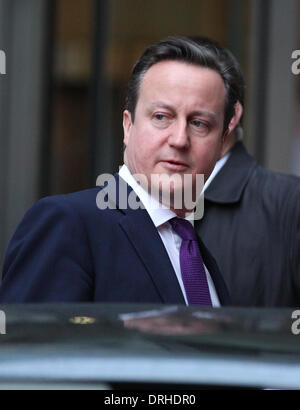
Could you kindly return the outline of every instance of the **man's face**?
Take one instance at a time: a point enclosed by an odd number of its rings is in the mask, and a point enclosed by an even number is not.
[[[124,160],[132,174],[144,174],[150,184],[152,174],[166,174],[170,176],[175,173],[180,175],[191,174],[193,187],[196,182],[196,174],[204,174],[206,180],[212,171],[216,162],[220,157],[223,141],[222,137],[226,91],[221,76],[213,70],[176,61],[165,61],[153,65],[146,73],[141,83],[134,121],[133,123],[130,112],[125,111],[123,117],[125,153]]]

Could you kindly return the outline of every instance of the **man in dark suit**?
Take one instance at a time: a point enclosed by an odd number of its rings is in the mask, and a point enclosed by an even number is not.
[[[148,48],[134,67],[129,84],[125,110],[123,115],[125,154],[123,167],[117,175],[104,187],[68,195],[58,196],[41,200],[28,212],[11,241],[5,261],[0,296],[0,303],[49,302],[128,302],[206,304],[216,306],[229,304],[230,300],[224,281],[214,260],[200,239],[196,237],[190,218],[193,210],[184,203],[181,208],[176,206],[174,199],[178,192],[188,191],[195,197],[197,175],[202,174],[207,179],[220,155],[225,138],[235,126],[235,105],[238,99],[235,69],[224,65],[220,60],[222,49],[216,46],[199,45],[190,40],[181,38],[170,38]],[[137,184],[136,174],[143,175],[149,185],[153,176],[162,175],[171,178],[176,173],[180,177],[165,186],[159,184],[155,186],[158,197],[152,198],[152,193],[143,183]],[[158,209],[148,206],[152,199],[162,206],[165,190],[170,194],[168,205]],[[136,210],[129,204],[132,192],[138,197],[144,206]],[[110,206],[103,209],[100,197],[105,192],[105,199]],[[127,206],[119,206],[125,197],[129,201]],[[184,181],[186,175],[192,176],[189,182]],[[115,193],[107,187],[115,186]]]

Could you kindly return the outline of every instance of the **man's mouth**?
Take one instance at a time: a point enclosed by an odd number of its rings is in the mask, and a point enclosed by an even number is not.
[[[184,171],[188,168],[188,164],[182,161],[170,159],[165,160],[161,161],[163,166],[168,169],[170,170],[177,171]]]

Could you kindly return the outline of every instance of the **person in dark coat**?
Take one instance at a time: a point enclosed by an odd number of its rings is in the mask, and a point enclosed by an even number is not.
[[[242,117],[244,106],[244,87],[236,88],[238,100],[235,106],[236,115],[232,118],[231,125],[232,132],[227,137],[223,146],[221,159],[217,163],[214,170],[205,184],[204,218],[195,222],[195,227],[199,235],[215,257],[227,285],[233,306],[279,307],[300,305],[300,178],[271,171],[260,166],[247,151],[242,141]],[[233,67],[237,77],[235,81],[239,84],[244,84],[244,78],[238,62],[229,50],[224,49],[220,57],[226,65]],[[201,44],[205,43],[211,46],[215,44],[212,40],[194,36],[193,40]]]
[[[240,129],[229,136],[223,152],[223,157],[215,167],[218,171],[216,175],[212,174],[205,187],[205,199],[204,216],[201,220],[196,222],[196,230],[217,261],[220,267],[231,296],[232,302],[235,306],[252,306],[269,307],[300,306],[300,178],[295,176],[275,172],[261,167],[247,151],[239,137]]]

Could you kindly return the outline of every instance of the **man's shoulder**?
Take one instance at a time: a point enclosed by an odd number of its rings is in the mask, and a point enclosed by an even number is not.
[[[90,208],[96,207],[96,199],[99,192],[102,189],[98,187],[94,188],[75,192],[66,194],[62,194],[50,196],[45,197],[39,200],[36,205],[41,206],[48,206],[69,207],[81,209]]]
[[[109,219],[114,216],[111,212],[106,212],[106,210],[100,209],[97,204],[97,196],[103,187],[98,187],[66,194],[56,195],[45,197],[36,202],[34,206],[27,212],[26,216],[27,216],[41,220],[46,219],[52,219],[56,217],[65,220],[78,220],[79,217],[83,221],[93,221],[95,217],[99,218],[104,217],[104,219]],[[109,211],[112,208],[108,208]]]
[[[296,191],[300,192],[300,178],[297,176],[291,174],[287,174],[275,171],[262,167],[258,165],[255,170],[253,174],[253,179],[258,183],[262,184],[265,188],[272,189],[276,188],[280,190],[288,192],[289,191]]]
[[[290,174],[286,174],[274,171],[258,166],[257,166],[252,175],[249,181],[249,187],[248,194],[255,197],[259,205],[262,203],[267,204],[274,209],[289,209],[295,211],[300,212],[300,178]]]
[[[32,236],[42,237],[44,232],[48,232],[48,236],[51,234],[53,238],[60,236],[64,233],[73,231],[72,238],[81,238],[87,234],[91,239],[100,232],[105,232],[109,235],[113,226],[118,223],[122,217],[122,213],[117,209],[110,208],[102,210],[97,207],[97,194],[101,191],[101,187],[67,194],[56,195],[45,197],[36,202],[26,213],[20,223],[14,237],[15,239]]]

